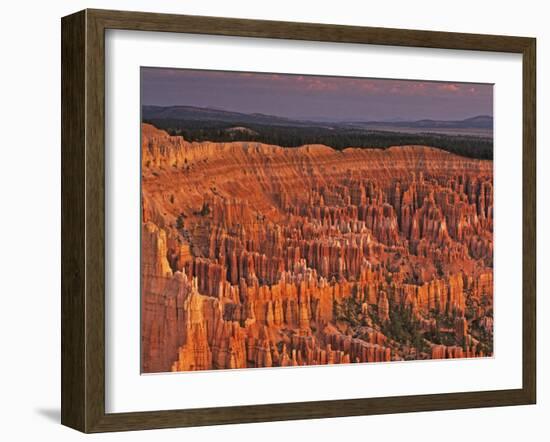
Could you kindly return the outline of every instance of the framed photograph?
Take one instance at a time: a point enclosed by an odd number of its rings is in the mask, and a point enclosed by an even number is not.
[[[536,273],[535,38],[95,10],[87,10],[62,18],[62,423],[84,432],[97,432],[530,404],[536,401],[535,292]]]

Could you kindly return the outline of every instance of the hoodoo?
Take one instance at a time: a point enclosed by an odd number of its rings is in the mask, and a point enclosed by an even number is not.
[[[181,136],[171,136],[149,124],[142,124],[142,372],[156,372],[371,362],[441,358],[478,357],[492,355],[493,261],[493,161],[466,158],[426,146],[402,146],[383,149],[349,148],[339,151],[319,144],[288,148],[254,142],[188,142]]]

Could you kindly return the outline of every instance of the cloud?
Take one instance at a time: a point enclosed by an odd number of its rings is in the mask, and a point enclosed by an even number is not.
[[[461,91],[460,90],[460,86],[459,86],[455,84],[441,84],[438,86],[438,90],[448,92],[453,92],[453,93]]]
[[[426,80],[384,79],[352,77],[234,71],[221,71],[163,68],[142,68],[142,89],[145,102],[153,104],[186,104],[204,106],[215,106],[245,112],[259,112],[293,116],[319,116],[342,119],[360,116],[371,118],[401,117],[405,118],[430,117],[452,118],[473,114],[490,113],[492,108],[493,86],[488,84],[432,81]]]

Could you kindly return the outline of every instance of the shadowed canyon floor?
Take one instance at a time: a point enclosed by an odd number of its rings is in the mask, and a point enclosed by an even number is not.
[[[144,123],[142,130],[142,373],[178,371],[492,356],[493,326],[493,162],[464,158],[431,147],[405,146],[386,149],[346,149],[340,152],[321,145],[286,148],[250,142],[212,143],[189,143]]]

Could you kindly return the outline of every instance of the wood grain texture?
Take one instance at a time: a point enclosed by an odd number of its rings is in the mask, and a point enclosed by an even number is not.
[[[530,39],[523,51],[523,205],[523,321],[523,387],[532,404],[536,402],[536,249],[537,245],[536,240],[536,43],[535,39]]]
[[[86,120],[86,233],[86,329],[87,361],[86,382],[87,392],[86,415],[86,431],[90,431],[98,425],[105,413],[105,208],[105,69],[104,28],[100,20],[94,19],[94,15],[86,10],[86,44],[85,48],[87,68],[86,77],[86,101],[87,105]]]
[[[61,316],[62,320],[61,351],[62,396],[61,423],[82,430],[85,426],[85,365],[86,350],[84,337],[85,331],[85,224],[84,220],[85,212],[84,182],[85,170],[85,76],[85,61],[82,49],[85,41],[85,12],[79,12],[63,19],[62,34],[62,127],[61,190],[62,194],[61,205],[62,258],[61,273]]]
[[[502,36],[296,23],[97,10],[85,10],[62,19],[62,423],[84,432],[114,431],[300,419],[527,404],[534,404],[536,396],[536,325],[535,320],[536,252],[535,59],[535,39],[522,37]],[[491,391],[262,405],[110,414],[105,413],[105,123],[105,56],[105,29],[120,29],[303,40],[521,53],[523,57],[523,302],[523,387],[515,390]]]
[[[101,21],[106,29],[118,29],[220,35],[314,41],[402,46],[485,51],[514,52],[521,53],[530,39],[523,37],[477,34],[428,31],[339,25],[227,18],[119,11],[99,10],[87,10],[94,18]]]

